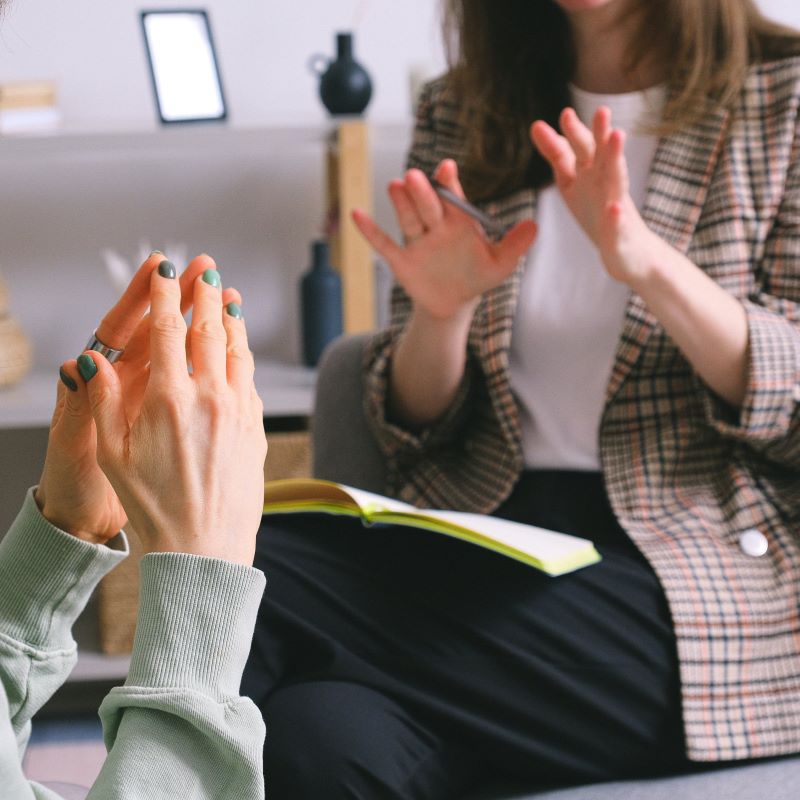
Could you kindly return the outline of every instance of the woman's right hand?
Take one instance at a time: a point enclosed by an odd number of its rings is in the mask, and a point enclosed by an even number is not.
[[[87,353],[98,369],[86,384],[97,431],[97,457],[147,552],[180,552],[218,558],[251,566],[263,507],[263,469],[267,448],[263,425],[263,406],[254,386],[254,363],[238,304],[224,308],[218,272],[209,269],[194,280],[192,325],[188,332],[192,366],[191,375],[187,367],[187,327],[181,312],[181,291],[177,279],[160,275],[156,269],[151,275],[150,364],[146,388],[137,416],[129,420],[119,376],[105,358],[97,352]]]
[[[389,264],[397,281],[411,298],[417,312],[422,311],[436,319],[444,321],[472,313],[483,294],[501,283],[513,272],[521,258],[536,238],[536,225],[531,220],[518,223],[497,243],[489,241],[480,224],[458,209],[442,201],[423,172],[411,168],[403,179],[390,182],[389,192],[405,242],[404,246],[399,246],[363,211],[353,211],[353,220],[361,232],[374,248]],[[458,178],[456,162],[448,159],[441,162],[434,175],[438,182],[463,198],[464,194]]]

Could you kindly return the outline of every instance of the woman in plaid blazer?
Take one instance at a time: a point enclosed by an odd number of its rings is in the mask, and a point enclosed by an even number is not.
[[[534,127],[533,139],[550,164],[567,202],[600,252],[609,274],[633,288],[608,385],[599,437],[604,483],[616,518],[656,571],[668,597],[678,644],[687,745],[691,758],[705,760],[746,758],[800,751],[800,275],[800,58],[792,57],[752,64],[733,102],[713,105],[694,123],[661,138],[652,164],[644,207],[639,216],[613,181],[595,193],[593,156],[624,167],[620,135],[601,130],[605,147],[567,111],[560,120],[565,139],[541,122]],[[433,200],[418,169],[458,188],[451,159],[464,159],[465,137],[458,97],[446,79],[429,85],[421,98],[409,172],[403,184],[390,187],[408,243],[404,249],[388,243],[361,215],[362,228],[391,264],[403,290],[395,294],[391,327],[375,339],[368,361],[368,410],[390,461],[393,493],[412,503],[491,513],[510,494],[523,469],[519,413],[509,382],[509,347],[524,263],[499,280],[529,240],[523,220],[536,220],[537,191],[527,186],[484,202],[485,210],[513,229],[493,251],[496,274],[480,277],[488,286],[471,312],[465,338],[466,370],[445,408],[417,415],[438,420],[417,435],[385,418],[391,376],[398,374],[402,336],[411,337],[412,295],[424,292],[412,270],[426,268],[423,235],[432,238],[458,213],[443,208],[426,219],[425,203]],[[742,550],[748,531],[765,538],[768,550],[756,557]],[[411,392],[421,386],[423,357],[415,351]],[[459,302],[441,291],[436,302]],[[562,2],[563,8],[604,4]],[[424,341],[440,356],[433,336]],[[449,314],[431,302],[432,314]],[[404,415],[420,426],[413,409]]]
[[[452,71],[423,91],[407,174],[389,187],[405,242],[398,246],[363,213],[353,215],[361,231],[390,264],[397,280],[391,326],[374,338],[366,356],[366,408],[389,465],[390,493],[411,503],[496,514],[583,534],[597,541],[604,563],[554,581],[475,548],[406,531],[364,535],[343,521],[334,535],[315,523],[286,537],[271,530],[262,564],[273,589],[250,666],[271,677],[254,693],[274,734],[264,753],[275,796],[302,768],[301,747],[325,754],[315,768],[330,797],[450,797],[482,775],[502,772],[541,782],[594,780],[688,768],[688,762],[720,762],[800,752],[800,55],[798,36],[763,21],[750,1],[532,0],[504,5],[455,0],[448,4],[459,44]],[[555,193],[582,230],[599,271],[630,290],[597,425],[597,470],[530,468],[513,357],[529,258],[542,206]],[[604,107],[583,122],[569,107],[578,88],[611,95],[660,85],[667,89],[642,203],[632,201],[623,136]],[[510,231],[493,243],[471,219],[437,198],[428,176],[480,203]],[[313,703],[326,708],[325,726],[304,709]]]

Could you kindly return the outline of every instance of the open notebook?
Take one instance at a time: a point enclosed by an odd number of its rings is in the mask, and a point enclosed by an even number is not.
[[[553,576],[565,574],[598,562],[601,558],[591,541],[573,536],[490,516],[463,512],[420,509],[402,502],[340,484],[313,479],[289,479],[266,482],[264,514],[283,513],[316,512],[360,517],[365,526],[376,524],[396,524],[415,527],[458,538],[522,562]]]

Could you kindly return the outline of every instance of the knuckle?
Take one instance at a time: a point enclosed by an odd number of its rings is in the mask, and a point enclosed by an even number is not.
[[[229,359],[240,360],[244,360],[248,358],[250,353],[249,349],[240,342],[234,341],[228,343],[226,349],[226,354]]]
[[[153,317],[152,322],[153,329],[158,333],[169,336],[183,335],[186,331],[186,323],[182,316],[176,311],[174,312],[163,312],[158,314]]]
[[[201,340],[213,343],[225,343],[228,339],[221,321],[209,319],[202,319],[193,323],[192,328],[192,336]]]
[[[107,386],[100,386],[95,389],[94,394],[94,402],[96,406],[103,407],[111,403],[114,395],[113,390]]]
[[[204,409],[207,414],[213,417],[222,417],[229,413],[230,406],[228,393],[224,390],[213,387],[208,387],[206,391],[202,394],[202,404]]]

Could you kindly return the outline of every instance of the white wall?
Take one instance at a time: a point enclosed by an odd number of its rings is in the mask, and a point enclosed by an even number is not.
[[[333,54],[335,31],[355,29],[355,55],[371,73],[375,89],[368,116],[381,122],[408,118],[408,71],[414,63],[430,63],[435,70],[443,64],[438,25],[438,0],[201,0],[100,0],[9,0],[11,6],[0,28],[0,80],[51,78],[59,81],[65,125],[70,130],[135,129],[155,126],[155,115],[138,14],[142,9],[205,7],[209,13],[233,126],[316,122],[325,117],[316,93],[316,79],[307,68],[308,57],[315,53]]]
[[[414,63],[444,64],[437,29],[439,0],[300,0],[204,0],[211,17],[234,128],[307,124],[312,134],[273,148],[252,143],[240,153],[225,152],[227,146],[242,139],[211,136],[211,145],[166,154],[150,144],[140,152],[125,141],[118,147],[53,149],[38,159],[31,151],[23,158],[0,138],[0,266],[11,289],[12,309],[35,341],[37,364],[49,369],[75,352],[102,310],[112,302],[115,293],[104,273],[99,253],[108,246],[132,257],[142,239],[159,246],[171,240],[185,243],[190,253],[206,250],[219,258],[224,278],[244,290],[251,339],[258,354],[292,360],[299,354],[296,283],[308,260],[308,242],[319,233],[323,207],[322,164],[323,111],[305,61],[314,51],[332,52],[334,32],[360,16],[355,52],[372,73],[377,90],[369,114],[374,121],[394,120],[409,129],[408,69]],[[140,7],[175,7],[176,0],[14,0],[0,27],[0,80],[54,78],[60,82],[65,125],[69,131],[137,131],[157,128],[138,18]],[[392,215],[385,197],[385,183],[401,171],[407,134],[377,140],[374,154],[376,210],[380,221],[391,227]],[[795,0],[760,0],[766,13],[800,28],[800,4]]]
[[[800,28],[800,4],[795,0],[757,0],[758,4],[764,13],[769,16],[786,24]]]

